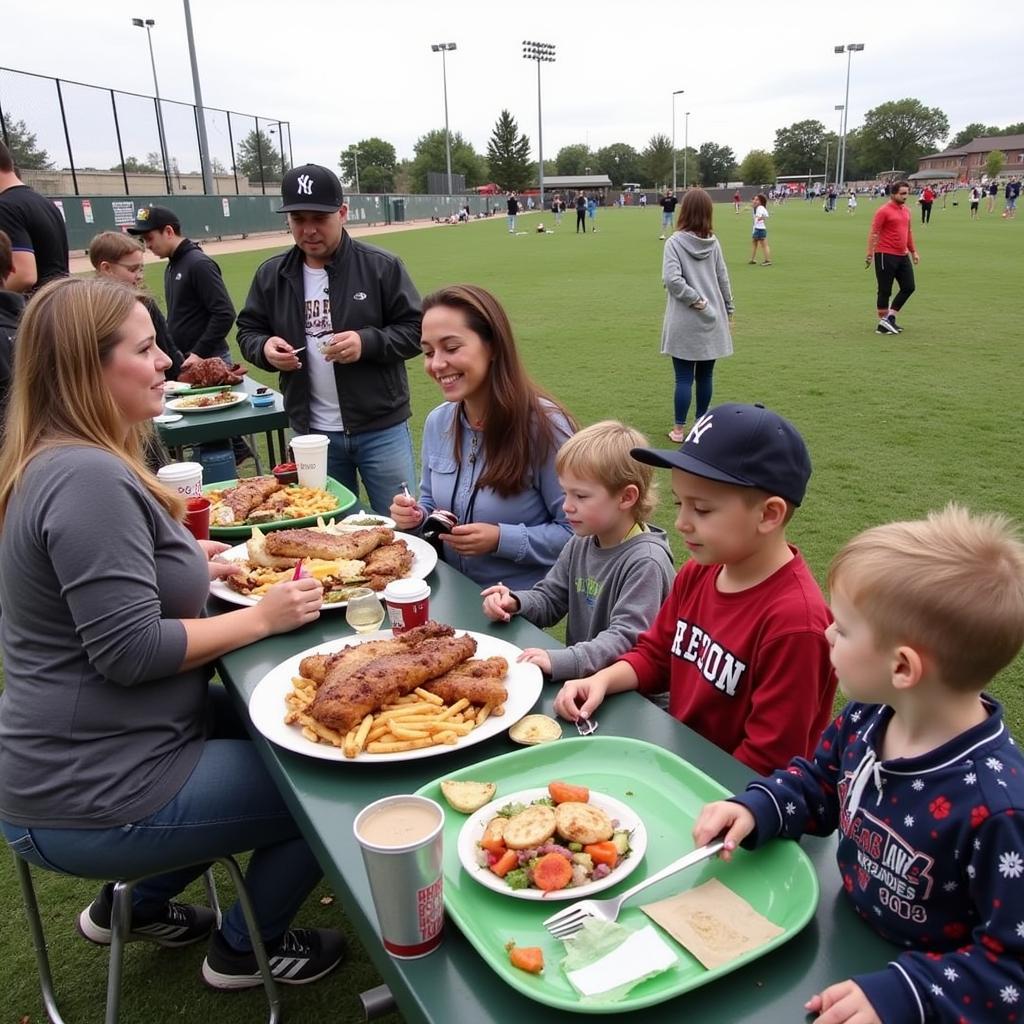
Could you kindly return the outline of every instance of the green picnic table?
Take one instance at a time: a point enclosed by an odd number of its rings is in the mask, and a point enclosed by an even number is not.
[[[503,982],[449,920],[440,949],[419,960],[395,960],[383,950],[361,855],[351,830],[354,817],[365,805],[384,795],[412,792],[439,776],[518,748],[504,732],[469,748],[455,747],[444,756],[394,763],[338,763],[293,753],[272,744],[254,731],[255,744],[314,850],[348,918],[409,1024],[448,1024],[458,1020],[566,1024],[566,1012],[532,1001]],[[644,1022],[678,1022],[681,1013],[701,1024],[765,1024],[804,1021],[803,1004],[810,995],[855,974],[882,968],[898,952],[860,920],[844,896],[834,858],[835,840],[808,837],[801,843],[817,874],[822,895],[813,918],[795,938],[725,977],[642,1011]],[[599,709],[600,735],[639,738],[678,754],[731,790],[742,789],[751,777],[751,770],[634,692],[611,697]],[[244,705],[262,677],[279,663],[302,650],[350,633],[341,611],[328,611],[310,626],[242,648],[220,659],[220,677]],[[498,626],[482,615],[478,586],[442,562],[431,575],[431,618],[468,630],[499,636],[519,646],[552,646],[552,639],[520,617]],[[550,713],[558,685],[547,683],[534,711]],[[690,847],[689,835],[680,835],[680,854]]]

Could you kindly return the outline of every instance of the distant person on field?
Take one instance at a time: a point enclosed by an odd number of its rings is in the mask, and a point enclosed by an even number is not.
[[[987,193],[988,192],[987,212],[990,213],[994,212],[995,201],[998,194],[999,188],[997,181],[994,179],[989,182]]]
[[[20,180],[9,149],[0,140],[0,227],[9,237],[12,250],[13,270],[8,276],[5,287],[9,291],[29,294],[51,280],[69,275],[69,256],[67,234],[63,216],[54,203],[25,184]]]
[[[807,448],[794,426],[780,416],[760,406],[728,404],[712,409],[693,426],[680,450],[633,449],[633,457],[646,464],[672,469],[672,488],[679,505],[675,525],[690,552],[653,624],[617,662],[593,675],[566,682],[554,700],[555,711],[571,721],[592,718],[607,695],[629,690],[650,694],[669,690],[669,713],[756,771],[764,772],[794,756],[809,756],[831,715],[836,678],[830,666],[825,631],[831,620],[820,590],[798,550],[786,542],[785,526],[804,496],[811,469]]]
[[[1020,192],[1021,187],[1020,182],[1017,178],[1012,178],[1007,184],[1004,191],[1005,207],[1003,216],[1009,219],[1014,219],[1016,214],[1016,207]]]
[[[716,360],[732,355],[731,321],[734,308],[730,281],[720,244],[713,233],[713,203],[708,193],[700,188],[692,188],[685,193],[680,206],[676,231],[664,246],[662,279],[667,295],[661,340],[661,353],[672,358],[675,379],[674,400],[674,425],[667,437],[678,445],[686,439],[686,424],[693,388],[696,382],[696,421],[703,417],[711,404],[713,372]]]
[[[976,184],[971,188],[970,195],[970,220],[978,220],[978,215],[979,204],[984,194],[984,190],[982,186]]]
[[[507,202],[507,209],[508,229],[509,233],[515,233],[516,227],[517,217],[519,210],[519,203],[516,193],[513,191],[508,193]]]
[[[767,197],[762,193],[758,193],[752,200],[753,219],[752,240],[752,250],[749,264],[756,264],[758,247],[762,248],[762,266],[772,266],[770,248],[767,241],[767,220],[770,216],[767,207]]]
[[[926,185],[923,189],[919,198],[919,202],[921,209],[921,221],[922,225],[926,225],[930,222],[930,218],[936,194],[930,185]]]
[[[591,232],[596,232],[596,215],[598,206],[598,202],[596,196],[592,194],[587,198],[587,214],[591,227]]]
[[[724,834],[728,860],[738,844],[755,849],[775,838],[839,833],[837,856],[844,893],[870,928],[903,951],[883,968],[830,986],[803,1006],[820,1022],[1002,1021],[1016,1019],[1024,983],[1024,933],[1020,890],[1024,873],[1024,758],[1004,722],[1002,706],[985,691],[996,674],[1013,660],[1024,644],[1024,546],[1003,516],[978,516],[952,506],[921,521],[893,523],[866,530],[847,544],[833,562],[828,579],[835,622],[826,631],[832,661],[849,702],[825,731],[812,758],[797,757],[784,769],[750,783],[743,794],[704,807],[692,832],[697,845]],[[846,941],[857,943],[855,924]]]
[[[11,382],[15,335],[24,307],[24,299],[21,294],[6,289],[6,281],[13,275],[14,265],[10,240],[5,232],[0,231],[0,414],[5,409],[7,393]]]
[[[899,180],[892,183],[889,200],[878,209],[873,217],[867,244],[866,267],[873,261],[877,283],[877,306],[878,320],[876,334],[898,334],[903,329],[896,323],[896,317],[916,288],[912,263],[919,264],[919,258],[912,235],[910,211],[906,207],[910,186],[906,180]],[[894,282],[899,285],[899,290],[890,305],[890,298]]]
[[[516,613],[541,628],[551,627],[566,617],[566,647],[555,649],[526,648],[518,660],[534,663],[556,681],[587,675],[607,666],[633,646],[639,634],[649,627],[670,590],[675,570],[665,531],[647,523],[654,507],[653,470],[630,457],[631,449],[648,443],[641,433],[616,421],[602,421],[578,432],[561,446],[554,463],[564,495],[563,507],[574,534],[544,578],[531,589],[512,591],[501,582],[482,591],[484,612],[492,621],[507,622]]]
[[[858,202],[856,192],[855,190],[851,188],[848,199],[848,212],[851,216],[856,213]]]
[[[666,189],[664,196],[659,201],[662,209],[661,230],[660,240],[665,240],[668,233],[671,233],[671,227],[675,210],[679,200],[671,191]]]
[[[742,198],[741,194],[738,190],[734,193],[733,200],[734,210],[735,214],[739,215],[742,207]]]
[[[575,206],[577,218],[576,225],[576,233],[580,233],[581,227],[584,234],[586,231],[586,218],[587,201],[582,191],[579,191],[575,199]]]

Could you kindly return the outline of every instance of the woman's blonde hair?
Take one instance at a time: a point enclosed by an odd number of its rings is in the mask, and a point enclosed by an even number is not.
[[[139,297],[132,289],[106,278],[66,278],[51,282],[38,291],[28,305],[19,325],[12,386],[9,394],[3,443],[0,453],[0,527],[12,495],[31,459],[49,447],[85,445],[107,451],[126,462],[155,500],[177,519],[184,515],[183,501],[164,487],[146,467],[142,454],[144,437],[153,428],[147,423],[125,428],[124,420],[110,393],[102,371],[114,347],[122,340],[122,328]]]
[[[929,656],[941,681],[958,690],[981,690],[1024,646],[1024,546],[1007,516],[996,514],[973,514],[961,505],[949,504],[943,511],[929,513],[925,520],[890,523],[869,529],[850,540],[836,555],[828,572],[829,591],[839,590],[869,624],[877,646],[907,645]]]
[[[555,466],[557,474],[570,473],[582,479],[595,481],[615,495],[629,485],[636,485],[639,498],[631,511],[636,522],[648,522],[656,504],[656,497],[653,467],[631,458],[631,449],[648,447],[648,439],[638,431],[618,421],[606,420],[594,424],[579,431],[563,444],[556,455]]]

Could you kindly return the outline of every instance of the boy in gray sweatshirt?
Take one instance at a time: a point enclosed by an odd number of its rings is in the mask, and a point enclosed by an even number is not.
[[[575,434],[558,451],[555,466],[565,496],[564,509],[574,534],[544,579],[529,590],[512,592],[500,582],[482,591],[484,613],[493,621],[509,621],[513,614],[520,614],[539,627],[548,627],[567,617],[565,649],[526,648],[519,660],[534,663],[556,681],[580,677],[607,666],[631,648],[639,634],[649,627],[670,590],[675,571],[665,531],[645,523],[653,509],[653,473],[649,467],[631,458],[630,449],[646,445],[642,434],[616,421],[602,421]]]

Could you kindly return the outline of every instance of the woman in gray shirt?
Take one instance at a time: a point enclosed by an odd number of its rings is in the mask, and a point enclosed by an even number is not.
[[[219,687],[209,687],[212,660],[229,650],[313,620],[319,615],[323,589],[312,578],[280,585],[256,606],[208,619],[203,613],[211,574],[224,570],[209,561],[224,546],[195,541],[182,524],[183,505],[146,470],[140,447],[151,417],[161,412],[164,371],[171,361],[155,343],[153,322],[135,292],[113,281],[66,278],[40,289],[22,320],[0,467],[0,632],[6,680],[0,703],[0,830],[14,850],[39,866],[89,877],[150,877],[133,890],[132,936],[174,946],[210,938],[202,975],[217,988],[241,988],[261,984],[240,908],[231,907],[217,931],[212,910],[171,901],[202,868],[160,874],[168,869],[254,848],[247,877],[272,966],[282,982],[310,981],[331,969],[341,958],[342,940],[337,931],[290,929],[291,918],[320,877],[320,869]],[[80,933],[96,943],[110,942],[111,888],[109,884],[77,920]]]

